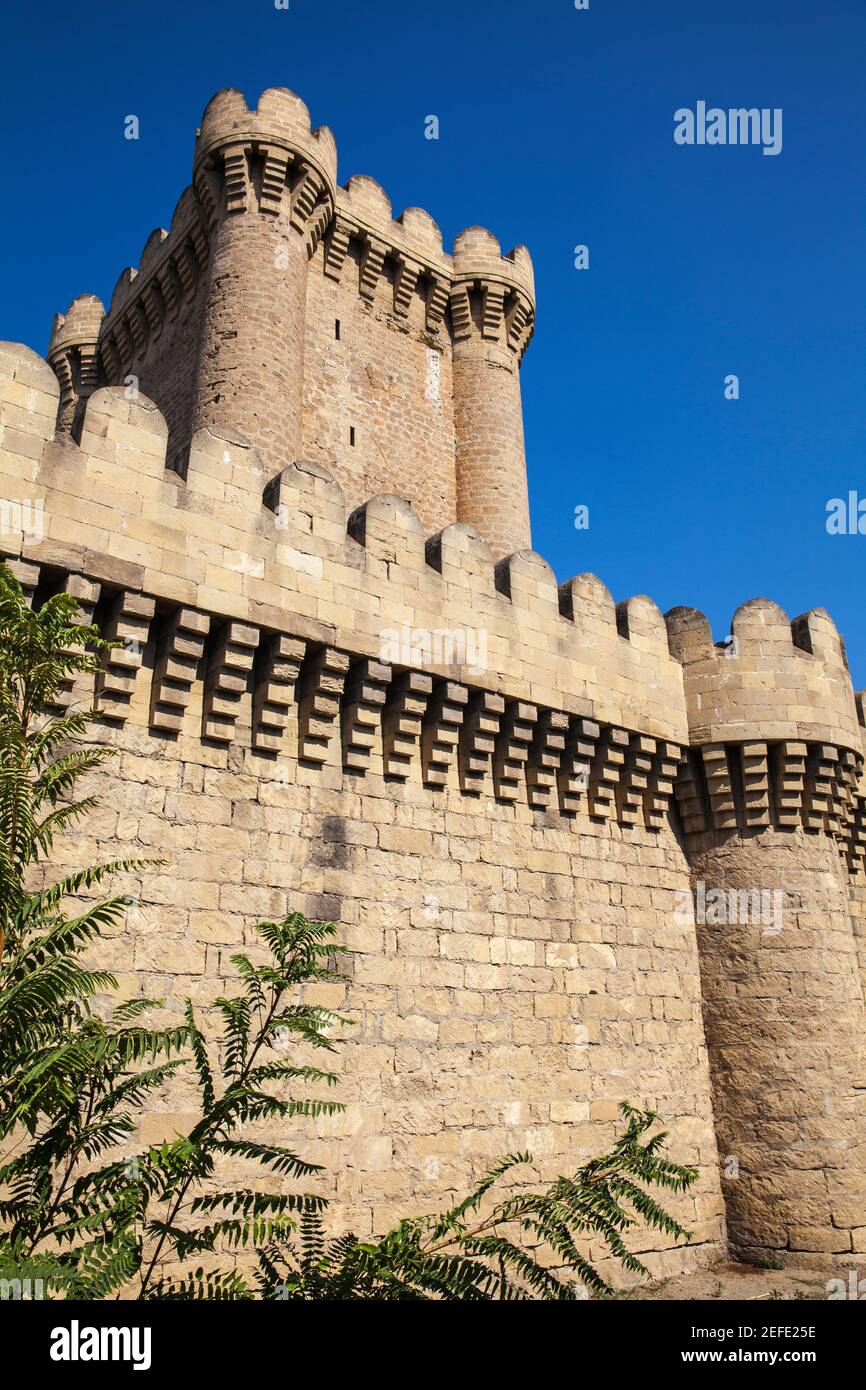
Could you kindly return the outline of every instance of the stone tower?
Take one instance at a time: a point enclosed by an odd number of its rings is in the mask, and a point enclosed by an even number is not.
[[[817,609],[791,624],[777,604],[753,599],[733,615],[730,645],[716,649],[704,616],[682,608],[667,615],[672,649],[683,664],[692,751],[679,789],[690,792],[683,805],[694,882],[714,886],[725,895],[726,912],[709,914],[697,925],[717,1135],[723,1151],[737,1157],[738,1176],[728,1189],[728,1233],[737,1248],[754,1255],[768,1249],[839,1253],[861,1248],[866,1124],[866,1045],[863,985],[858,969],[858,919],[852,915],[852,891],[862,874],[862,803],[856,795],[862,764],[862,735],[842,643],[827,613]],[[762,896],[764,913],[729,911],[741,906]],[[700,802],[691,797],[698,783],[703,788]]]
[[[231,956],[258,920],[293,910],[336,921],[350,950],[344,983],[320,993],[351,1020],[341,1059],[345,1116],[312,1122],[295,1137],[325,1166],[322,1189],[356,1231],[379,1231],[406,1212],[462,1191],[500,1153],[529,1148],[546,1174],[568,1171],[612,1139],[620,1100],[657,1109],[699,1182],[675,1207],[695,1236],[687,1249],[645,1232],[639,1248],[657,1275],[708,1263],[730,1243],[745,1255],[842,1264],[866,1249],[862,1043],[866,965],[866,797],[862,698],[853,695],[840,636],[821,609],[790,622],[775,605],[756,599],[739,610],[723,646],[692,608],[663,614],[643,595],[616,602],[595,575],[561,583],[530,545],[519,369],[536,318],[531,258],[471,226],[446,253],[435,221],[415,207],[394,218],[385,191],[365,175],[338,184],[336,142],[290,91],[266,91],[253,112],[237,91],[220,91],[207,107],[195,145],[192,185],[117,284],[108,310],[87,294],[55,321],[46,363],[27,347],[0,345],[0,547],[34,603],[66,589],[119,645],[91,685],[68,693],[99,708],[97,738],[119,750],[110,772],[93,779],[103,803],[93,828],[101,856],[167,860],[136,878],[124,932],[103,946],[124,991],[210,1003],[232,977]],[[170,1135],[185,1116],[180,1088],[146,1119],[146,1139]],[[80,842],[57,846],[75,864]]]
[[[63,428],[74,432],[80,423],[80,403],[96,385],[132,384],[156,403],[169,423],[169,465],[185,474],[192,435],[204,427],[237,431],[258,450],[272,474],[301,459],[326,467],[339,482],[351,507],[380,491],[405,494],[429,528],[461,520],[483,531],[496,557],[530,545],[519,370],[536,314],[530,254],[521,246],[504,257],[493,235],[476,226],[460,234],[449,256],[434,220],[420,209],[409,208],[393,221],[388,197],[372,179],[358,175],[338,187],[336,143],[327,127],[312,131],[306,105],[289,90],[267,90],[253,112],[238,91],[222,90],[209,102],[196,138],[192,185],[180,198],[169,230],[155,229],[144,246],[139,267],[122,272],[106,317],[94,296],[82,296],[57,320],[48,357],[64,384]]]

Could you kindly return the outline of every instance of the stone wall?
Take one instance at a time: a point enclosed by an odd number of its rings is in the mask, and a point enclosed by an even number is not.
[[[98,957],[119,974],[122,994],[163,996],[176,1016],[188,994],[202,1007],[233,986],[232,953],[253,943],[253,922],[294,910],[339,922],[339,937],[349,948],[345,986],[316,987],[308,996],[346,1015],[345,1044],[334,1060],[347,1112],[294,1135],[304,1154],[327,1166],[317,1187],[333,1200],[332,1220],[365,1234],[465,1192],[493,1160],[517,1149],[532,1151],[543,1177],[565,1172],[609,1144],[617,1127],[619,1101],[657,1108],[673,1136],[671,1154],[701,1168],[697,1188],[669,1205],[695,1233],[691,1249],[673,1253],[659,1233],[641,1231],[635,1242],[659,1276],[703,1264],[722,1249],[722,1206],[701,1015],[695,935],[673,917],[676,898],[689,881],[683,850],[672,834],[601,825],[582,814],[567,823],[495,802],[490,786],[469,798],[455,784],[431,793],[417,774],[399,785],[384,778],[375,753],[368,772],[345,777],[336,741],[325,766],[316,769],[201,743],[199,700],[191,701],[179,739],[158,740],[129,721],[147,716],[147,651],[139,698],[122,733],[99,733],[121,750],[117,764],[89,782],[103,805],[78,836],[59,847],[60,860],[150,854],[165,859],[164,866],[127,881],[139,903]],[[185,1089],[177,1085],[146,1122],[143,1138],[167,1138],[187,1122]]]
[[[339,1061],[349,1113],[308,1133],[309,1151],[326,1163],[335,1218],[367,1231],[461,1191],[500,1153],[526,1146],[546,1175],[571,1168],[611,1140],[619,1100],[656,1107],[673,1133],[673,1153],[701,1169],[698,1187],[674,1205],[696,1236],[684,1252],[653,1232],[637,1240],[659,1274],[711,1260],[722,1248],[722,1216],[694,932],[672,910],[688,884],[688,862],[669,808],[684,715],[680,666],[668,654],[663,619],[648,599],[634,599],[617,613],[603,585],[586,575],[558,589],[544,561],[527,553],[496,569],[484,542],[461,524],[428,540],[412,510],[394,498],[378,498],[348,517],[335,483],[314,467],[283,470],[276,493],[253,450],[205,430],[193,444],[186,480],[165,469],[167,426],[151,404],[105,388],[89,397],[79,444],[53,436],[59,389],[48,367],[26,349],[2,349],[3,488],[38,491],[45,502],[45,536],[3,538],[14,568],[36,597],[68,587],[126,648],[109,659],[95,686],[104,717],[94,736],[118,748],[118,762],[91,780],[103,804],[83,831],[58,848],[61,861],[143,854],[167,860],[127,884],[138,903],[100,957],[119,974],[124,992],[162,995],[176,1012],[187,994],[204,1006],[229,984],[231,952],[250,941],[254,921],[292,910],[337,921],[349,950],[345,985],[320,993],[350,1020]],[[435,631],[476,630],[486,641],[473,662],[420,640]],[[147,1121],[145,1137],[169,1133],[190,1099],[180,1086]],[[393,663],[384,659],[383,633],[397,634]]]
[[[302,457],[319,463],[339,477],[350,509],[379,492],[396,493],[411,500],[426,530],[440,530],[456,517],[455,454],[450,340],[428,331],[423,293],[417,287],[409,297],[404,316],[394,313],[393,271],[377,278],[372,299],[361,298],[357,290],[361,253],[357,243],[347,252],[348,266],[340,281],[322,273],[323,247],[312,260],[308,291]]]

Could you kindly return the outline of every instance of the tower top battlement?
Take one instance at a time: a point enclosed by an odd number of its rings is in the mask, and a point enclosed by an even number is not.
[[[724,643],[714,644],[707,618],[696,609],[674,608],[666,615],[671,651],[682,664],[692,743],[696,745],[756,738],[775,740],[814,740],[860,750],[861,735],[844,644],[830,616],[820,607],[791,620],[772,600],[755,598],[739,606],[731,621],[730,634]]]
[[[270,88],[261,93],[255,109],[250,109],[243,94],[236,89],[226,88],[215,93],[206,106],[195,140],[194,168],[228,145],[245,146],[253,144],[265,155],[270,147],[279,146],[314,160],[333,185],[337,174],[337,149],[333,134],[327,125],[312,129],[308,108],[301,98],[287,88]]]

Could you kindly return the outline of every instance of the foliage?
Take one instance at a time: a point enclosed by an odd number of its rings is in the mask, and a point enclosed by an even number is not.
[[[111,751],[77,746],[88,724],[88,712],[64,712],[63,694],[78,675],[96,671],[107,646],[95,628],[77,624],[75,600],[56,594],[32,612],[11,572],[0,566],[0,1276],[43,1279],[50,1296],[96,1300],[121,1295],[149,1299],[572,1299],[607,1287],[577,1243],[592,1235],[629,1271],[644,1270],[623,1237],[640,1220],[678,1239],[689,1235],[644,1189],[655,1186],[679,1193],[697,1174],[661,1157],[665,1134],[644,1138],[657,1117],[623,1106],[625,1129],[608,1154],[536,1191],[514,1173],[530,1156],[516,1153],[502,1160],[467,1198],[442,1214],[405,1219],[379,1241],[327,1236],[323,1196],[293,1189],[320,1171],[291,1148],[268,1140],[267,1127],[283,1129],[299,1118],[333,1114],[343,1107],[326,1095],[337,1078],[312,1060],[336,1048],[332,1033],[344,1021],[326,1009],[302,1001],[303,987],[337,979],[335,928],[297,915],[258,925],[259,956],[234,955],[240,993],[215,1001],[220,1037],[209,1043],[188,1000],[183,1024],[154,1026],[162,1001],[141,998],[111,1005],[115,977],[85,964],[85,955],[105,930],[119,925],[132,899],[122,895],[89,904],[81,899],[113,873],[139,873],[143,861],[124,860],[78,870],[50,884],[43,879],[56,834],[69,830],[96,802],[71,797],[78,778],[99,768]],[[181,1067],[198,1088],[197,1116],[187,1132],[134,1153],[134,1140],[142,1116]],[[223,1185],[224,1172],[249,1162],[276,1176],[278,1192]]]
[[[578,1246],[581,1236],[600,1238],[623,1267],[635,1273],[648,1274],[642,1262],[627,1248],[622,1235],[642,1221],[678,1239],[688,1235],[643,1187],[643,1183],[682,1192],[694,1181],[696,1173],[661,1157],[666,1134],[660,1132],[641,1142],[658,1117],[623,1104],[621,1109],[626,1125],[610,1152],[583,1165],[573,1177],[560,1177],[539,1191],[522,1186],[482,1210],[486,1197],[519,1165],[532,1163],[529,1154],[512,1154],[500,1161],[467,1198],[443,1213],[403,1220],[379,1242],[359,1242],[352,1234],[327,1240],[321,1210],[302,1214],[297,1235],[271,1243],[259,1252],[259,1287],[262,1297],[284,1299],[385,1299],[512,1300],[529,1298],[568,1301],[611,1292],[608,1285]]]

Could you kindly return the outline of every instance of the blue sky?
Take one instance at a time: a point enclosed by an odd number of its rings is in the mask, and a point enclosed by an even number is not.
[[[296,0],[283,12],[270,0],[209,0],[194,4],[6,4],[0,122],[5,158],[6,214],[1,222],[3,335],[45,352],[52,314],[84,291],[108,298],[121,268],[135,262],[152,227],[167,224],[178,195],[189,179],[194,130],[208,97],[221,86],[237,86],[252,100],[267,86],[290,86],[337,135],[341,179],[368,172],[386,188],[395,210],[419,204],[437,218],[448,246],[464,225],[487,225],[507,248],[524,241],[534,255],[539,324],[522,369],[534,545],[563,579],[588,569],[600,574],[617,599],[646,592],[663,608],[686,603],[703,609],[721,639],[739,602],[760,594],[776,600],[793,616],[815,605],[828,608],[846,638],[856,687],[866,684],[863,602],[866,536],[828,536],[826,502],[854,491],[866,499],[866,183],[864,179],[866,12],[865,0],[732,0],[715,5],[687,0],[595,0],[582,12],[569,0],[438,0],[437,4]],[[715,107],[783,108],[783,149],[775,158],[752,146],[680,147],[673,140],[675,110],[702,100]],[[123,118],[139,115],[141,140],[123,140]],[[440,117],[440,140],[423,139],[428,114]],[[589,270],[573,268],[577,244],[590,247]],[[589,530],[573,527],[578,503],[590,508]],[[740,400],[725,400],[724,380],[738,375]]]

